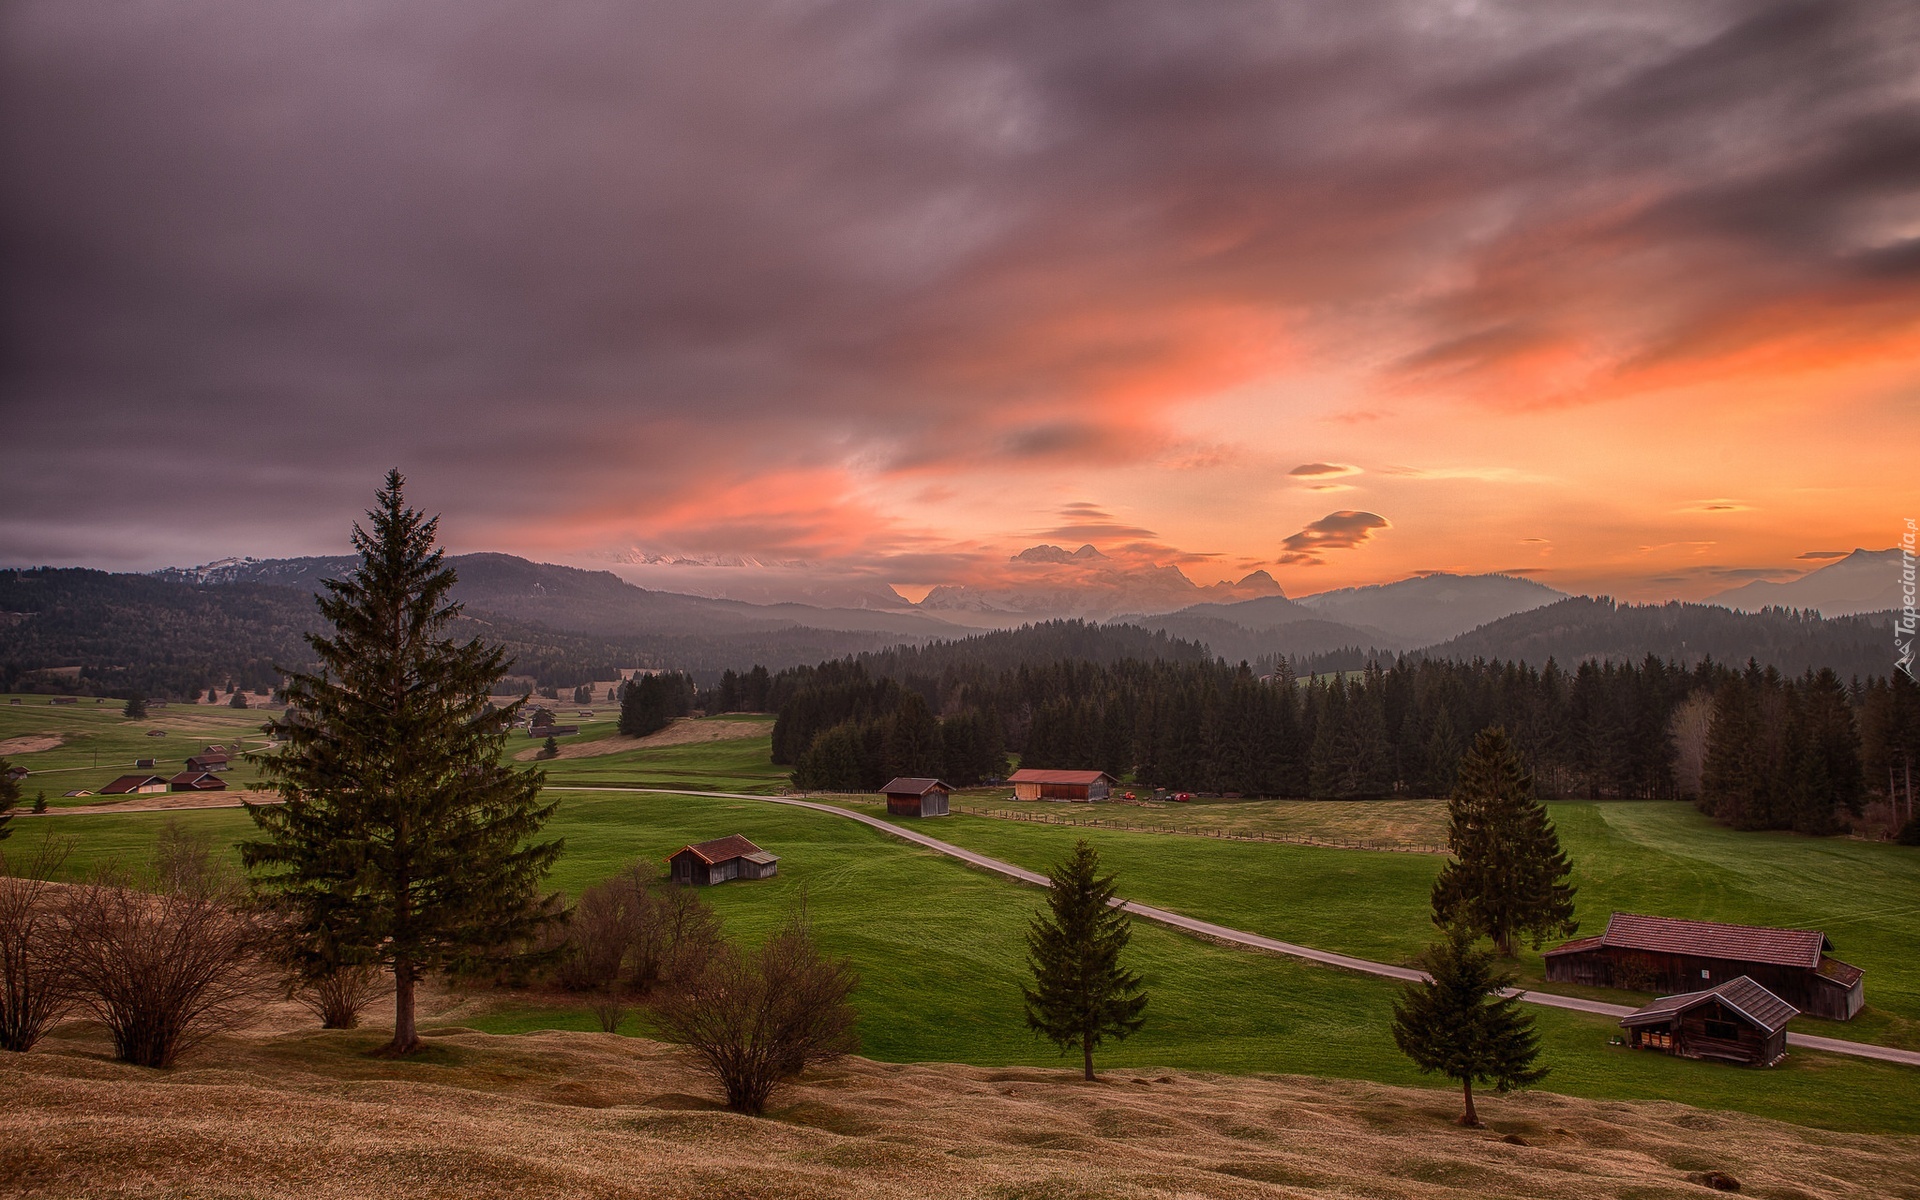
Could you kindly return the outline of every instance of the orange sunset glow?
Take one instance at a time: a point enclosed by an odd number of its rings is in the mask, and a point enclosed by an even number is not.
[[[455,546],[618,570],[649,586],[728,594],[729,571],[859,580],[916,599],[937,585],[998,586],[1026,547],[1057,545],[1211,584],[1266,570],[1290,596],[1432,572],[1521,574],[1559,589],[1645,600],[1707,597],[1753,579],[1790,580],[1855,547],[1889,547],[1920,506],[1913,447],[1920,400],[1920,146],[1910,63],[1887,52],[1917,21],[1910,9],[1659,5],[1556,18],[1530,6],[1156,9],[1125,4],[1082,15],[1010,5],[832,6],[742,26],[705,9],[646,5],[553,23],[524,10],[437,3],[382,19],[269,4],[224,23],[211,2],[186,5],[210,19],[96,24],[72,5],[26,4],[12,30],[7,198],[9,360],[3,392],[15,484],[0,523],[0,559],[144,569],[230,556],[337,552],[339,519],[387,465],[403,467]]]

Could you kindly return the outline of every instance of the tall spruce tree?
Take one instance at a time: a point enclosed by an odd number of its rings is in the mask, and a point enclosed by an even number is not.
[[[434,969],[511,944],[552,918],[555,898],[538,896],[539,882],[561,851],[561,841],[535,841],[556,805],[541,803],[542,772],[501,765],[499,753],[524,701],[492,708],[487,695],[509,666],[502,651],[474,639],[461,645],[444,635],[461,607],[448,599],[456,577],[435,546],[438,522],[404,505],[402,476],[389,472],[365,531],[356,523],[352,541],[362,560],[345,580],[326,581],[318,604],[332,631],[307,637],[321,665],[317,673],[289,675],[287,713],[273,724],[286,749],[264,761],[284,804],[247,807],[264,836],[241,847],[257,885],[286,912],[293,954],[314,975],[372,961],[391,965],[396,983],[395,1030],[387,1052],[406,1055],[422,1047],[415,1020],[415,983]]]
[[[1076,1047],[1082,1050],[1085,1079],[1094,1080],[1093,1052],[1106,1037],[1121,1041],[1141,1028],[1148,999],[1139,976],[1122,966],[1121,955],[1130,940],[1130,919],[1123,910],[1108,903],[1114,898],[1113,876],[1100,877],[1098,855],[1084,839],[1051,871],[1047,913],[1036,913],[1028,933],[1029,963],[1036,985],[1023,991],[1028,1026],[1055,1043],[1063,1054]]]
[[[1576,928],[1571,867],[1544,808],[1533,797],[1532,781],[1502,728],[1492,727],[1482,731],[1460,765],[1457,784],[1449,800],[1449,848],[1453,855],[1434,884],[1432,899],[1435,922],[1444,925],[1460,922],[1492,939],[1501,954],[1512,958],[1517,939],[1525,933],[1536,949],[1546,937],[1571,934]]]
[[[1513,973],[1497,968],[1492,954],[1475,946],[1479,936],[1463,924],[1455,924],[1422,957],[1430,979],[1408,985],[1395,1005],[1391,1032],[1397,1045],[1423,1073],[1439,1072],[1462,1083],[1464,1106],[1461,1125],[1479,1126],[1472,1090],[1475,1082],[1492,1083],[1500,1093],[1541,1080],[1549,1071],[1536,1065],[1538,1042],[1531,1017],[1520,1010],[1518,998],[1499,995],[1516,981]]]

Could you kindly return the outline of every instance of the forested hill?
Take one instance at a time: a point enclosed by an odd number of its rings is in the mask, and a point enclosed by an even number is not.
[[[280,681],[274,665],[299,669],[312,661],[302,635],[319,627],[320,618],[308,588],[260,583],[202,584],[77,568],[0,569],[0,689],[119,694],[136,690],[154,698],[179,697],[231,682],[251,690],[268,690]],[[470,606],[455,635],[481,635],[506,647],[515,660],[514,671],[556,688],[610,678],[617,667],[664,666],[711,675],[753,662],[782,666],[839,658],[873,648],[879,634],[796,627],[737,630],[721,635],[668,634],[610,637],[554,631],[532,622]],[[79,676],[47,674],[49,668],[81,668]]]
[[[905,679],[911,677],[936,678],[960,670],[1002,670],[1065,661],[1111,665],[1125,660],[1202,662],[1214,657],[1207,645],[1132,625],[1101,625],[1074,618],[1037,623],[1012,630],[992,632],[951,641],[933,641],[920,646],[903,645],[858,656],[862,667],[875,678]]]
[[[1540,666],[1552,658],[1569,669],[1585,660],[1620,663],[1642,661],[1647,655],[1691,667],[1708,658],[1737,667],[1751,659],[1791,676],[1829,666],[1843,679],[1886,674],[1892,668],[1890,613],[1827,619],[1817,614],[1772,608],[1753,613],[1736,612],[1719,606],[1676,602],[1642,605],[1617,602],[1609,598],[1572,597],[1544,607],[1506,617],[1420,651],[1422,657],[1468,661],[1475,659],[1521,661]]]

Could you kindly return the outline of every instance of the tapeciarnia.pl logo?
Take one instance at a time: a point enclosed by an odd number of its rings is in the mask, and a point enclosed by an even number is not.
[[[1907,518],[1901,541],[1901,580],[1902,608],[1894,623],[1895,666],[1911,679],[1915,679],[1915,632],[1918,624],[1916,610],[1916,519]]]

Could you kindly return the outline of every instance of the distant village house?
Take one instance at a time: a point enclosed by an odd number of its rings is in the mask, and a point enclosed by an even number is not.
[[[1102,771],[1023,769],[1014,772],[1008,779],[1015,786],[1015,799],[1075,802],[1094,802],[1106,800],[1119,781]]]
[[[929,817],[949,815],[949,794],[953,789],[942,781],[930,778],[894,778],[880,790],[886,798],[889,816]]]
[[[1660,998],[1620,1020],[1632,1048],[1657,1050],[1682,1057],[1716,1059],[1762,1066],[1773,1066],[1786,1056],[1787,1023],[1800,1011],[1745,975],[1707,989]]]
[[[777,875],[778,857],[762,849],[743,836],[738,834],[688,846],[669,857],[671,877],[675,884],[698,886],[713,885],[736,879],[765,879]]]
[[[230,770],[230,758],[224,753],[205,753],[190,757],[186,761],[185,766],[191,771],[213,772]]]
[[[1735,925],[1614,912],[1603,934],[1571,941],[1545,952],[1546,975],[1549,980],[1629,990],[1680,993],[1706,989],[1745,976],[1804,1013],[1836,1020],[1849,1020],[1863,1008],[1863,971],[1829,956],[1832,946],[1823,932]]]
[[[167,777],[150,774],[130,774],[119,777],[100,789],[100,795],[117,795],[163,793],[169,791],[169,782]]]

